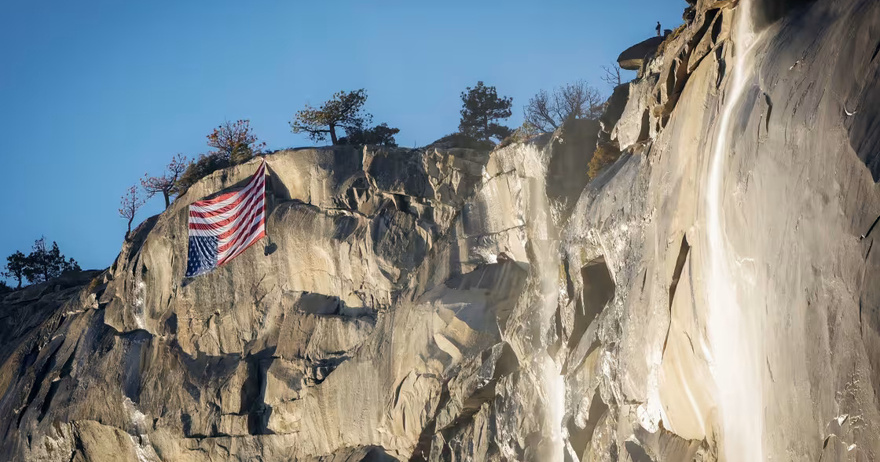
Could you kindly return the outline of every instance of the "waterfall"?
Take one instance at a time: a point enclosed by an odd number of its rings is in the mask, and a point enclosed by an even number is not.
[[[737,280],[737,268],[731,265],[735,255],[726,237],[722,215],[722,191],[724,166],[728,151],[731,122],[740,101],[748,88],[754,65],[751,52],[757,40],[752,31],[750,17],[750,0],[744,0],[738,7],[735,31],[735,57],[710,166],[706,199],[706,229],[708,262],[707,269],[708,333],[712,352],[711,367],[716,387],[716,401],[720,414],[720,427],[721,459],[728,461],[764,461],[763,440],[764,427],[762,387],[762,333],[757,310],[738,299]]]
[[[518,321],[529,327],[517,335],[528,333],[518,340],[532,354],[526,360],[532,364],[534,373],[533,382],[539,389],[541,416],[534,416],[542,422],[542,439],[535,454],[541,461],[558,462],[564,461],[565,439],[562,426],[565,415],[565,385],[561,364],[548,353],[552,340],[545,335],[554,328],[554,317],[559,303],[559,270],[560,264],[558,234],[552,215],[551,204],[546,193],[546,180],[549,151],[531,144],[511,146],[504,151],[495,153],[501,157],[509,157],[512,162],[520,163],[528,174],[524,182],[524,219],[526,223],[529,243],[534,256],[530,258],[531,286],[526,303],[528,307]]]

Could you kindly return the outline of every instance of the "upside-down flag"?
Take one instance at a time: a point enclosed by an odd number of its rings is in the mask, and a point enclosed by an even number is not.
[[[189,222],[188,259],[186,277],[193,277],[210,271],[226,263],[241,253],[265,235],[265,176],[266,164],[264,159],[254,175],[243,189],[213,198],[192,203],[189,208]]]

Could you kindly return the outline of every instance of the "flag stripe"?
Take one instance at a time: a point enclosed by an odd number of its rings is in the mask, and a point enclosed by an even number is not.
[[[257,241],[266,235],[264,231],[263,231],[251,237],[249,241],[233,254],[225,258],[223,262],[224,263],[228,261],[242,253],[246,250]]]
[[[190,217],[190,229],[214,230],[227,227],[241,217],[242,213],[248,213],[258,202],[262,204],[262,197],[255,195],[235,208],[234,213],[226,213],[219,215],[214,218],[204,218]]]
[[[265,172],[262,167],[255,172],[255,176],[243,189],[237,192],[228,193],[209,200],[198,201],[190,205],[190,216],[204,217],[208,218],[231,210],[239,203],[250,196],[252,192],[259,189],[259,183],[265,184],[265,177],[257,176]]]
[[[221,258],[231,249],[254,233],[259,231],[255,228],[262,226],[264,222],[264,217],[262,209],[248,221],[242,223],[240,227],[240,232],[229,234],[229,237],[225,239],[222,236],[220,239],[221,243],[218,248]]]
[[[190,248],[186,276],[189,277],[204,273],[224,264],[242,253],[265,235],[265,177],[266,167],[264,159],[246,186],[239,191],[223,194],[212,199],[194,202],[189,209],[189,224]],[[214,241],[199,240],[210,238]]]

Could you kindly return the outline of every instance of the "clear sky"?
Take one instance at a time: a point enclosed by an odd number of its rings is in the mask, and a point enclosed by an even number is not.
[[[192,157],[207,150],[205,136],[222,121],[247,118],[269,149],[312,145],[305,136],[289,133],[289,120],[307,102],[317,106],[336,91],[366,88],[369,96],[365,109],[374,114],[374,122],[401,128],[397,141],[402,146],[423,146],[457,129],[460,105],[459,92],[481,79],[514,100],[514,115],[507,125],[520,125],[523,104],[538,91],[583,78],[607,95],[611,89],[600,80],[601,65],[611,62],[623,49],[654,34],[657,20],[670,30],[681,23],[685,0],[477,1],[255,1],[56,1],[4,0],[0,8],[0,179],[4,195],[0,205],[0,267],[14,250],[28,251],[34,240],[44,235],[85,268],[107,268],[120,250],[126,223],[116,214],[121,194],[147,172],[158,173],[176,152]],[[136,223],[162,209],[162,197],[154,197],[137,218]]]

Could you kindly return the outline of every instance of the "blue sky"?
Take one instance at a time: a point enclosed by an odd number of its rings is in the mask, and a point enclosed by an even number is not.
[[[0,267],[14,250],[26,250],[43,234],[86,268],[105,268],[112,263],[122,244],[126,221],[116,215],[120,196],[146,172],[159,173],[175,152],[193,156],[206,151],[205,136],[222,121],[247,118],[269,149],[312,145],[306,137],[290,133],[288,122],[305,103],[319,104],[338,90],[368,89],[367,108],[375,120],[402,129],[396,140],[403,146],[424,145],[457,129],[460,105],[459,92],[481,80],[514,99],[514,114],[507,125],[520,125],[523,104],[538,91],[583,78],[607,94],[609,89],[600,79],[602,65],[611,62],[625,48],[652,35],[657,20],[667,29],[680,25],[685,0],[477,1],[414,2],[270,1],[106,2],[3,0],[0,22],[0,178],[5,198],[0,204]],[[135,222],[162,210],[162,197],[154,197]]]

